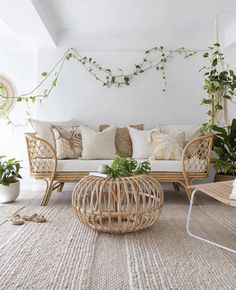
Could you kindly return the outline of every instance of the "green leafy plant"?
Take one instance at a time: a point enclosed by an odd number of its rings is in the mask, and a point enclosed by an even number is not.
[[[111,165],[106,167],[106,172],[104,172],[113,178],[129,176],[140,174],[145,174],[149,173],[151,169],[149,161],[143,161],[142,163],[138,164],[138,163],[135,159],[131,158],[123,157],[119,156],[114,159],[114,160]]]
[[[236,175],[236,119],[233,119],[232,124],[223,128],[216,125],[212,125],[212,129],[215,133],[213,141],[213,149],[216,153],[218,156],[218,158],[212,160],[215,169],[217,173],[223,174],[226,175]]]
[[[57,85],[59,79],[64,66],[68,61],[73,60],[77,62],[84,67],[86,71],[98,81],[103,86],[108,88],[114,86],[120,87],[125,86],[129,86],[132,80],[138,76],[142,75],[145,72],[152,69],[160,73],[164,84],[163,91],[166,91],[167,81],[165,69],[167,64],[174,55],[178,54],[183,55],[185,59],[196,54],[196,51],[186,49],[183,47],[173,50],[166,49],[162,46],[154,47],[145,51],[141,61],[133,65],[133,70],[129,73],[124,73],[124,70],[120,68],[114,70],[104,67],[91,57],[83,56],[74,48],[69,48],[56,63],[49,72],[43,71],[41,74],[42,79],[36,87],[29,92],[13,97],[18,104],[26,104],[26,112],[27,118],[30,118],[30,108],[29,104],[33,104],[38,101],[41,102],[49,97],[52,91]],[[7,114],[5,117],[7,124],[17,127],[20,126],[14,123]],[[43,86],[49,82],[47,89]],[[4,98],[6,97],[0,93],[0,98]]]
[[[202,131],[212,131],[212,126],[216,124],[216,118],[217,112],[223,109],[223,106],[222,106],[224,99],[232,101],[234,96],[236,95],[236,76],[233,70],[229,68],[228,64],[226,64],[224,54],[221,52],[219,43],[215,43],[212,47],[208,47],[210,51],[203,54],[203,57],[209,60],[210,65],[204,67],[199,71],[203,70],[205,79],[204,80],[204,89],[207,93],[207,97],[202,98],[201,104],[209,106],[209,109],[207,113],[208,117],[208,121],[202,125]]]
[[[20,162],[18,161],[14,158],[8,160],[4,160],[5,156],[0,156],[0,184],[4,185],[5,186],[9,186],[11,182],[12,183],[16,182],[19,178],[22,178],[19,172],[22,167],[20,166]]]

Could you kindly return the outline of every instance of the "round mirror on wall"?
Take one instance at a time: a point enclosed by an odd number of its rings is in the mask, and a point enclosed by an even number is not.
[[[4,76],[0,75],[0,117],[3,117],[8,114],[13,107],[15,102],[15,100],[13,97],[15,96],[15,92],[14,87],[12,83],[9,79]]]

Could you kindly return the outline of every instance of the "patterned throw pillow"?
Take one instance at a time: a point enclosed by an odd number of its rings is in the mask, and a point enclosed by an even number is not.
[[[51,130],[53,134],[55,146],[56,151],[58,160],[59,159],[77,159],[81,157],[82,151],[82,144],[81,131],[80,127],[63,127],[51,125]]]
[[[119,155],[127,157],[131,157],[133,153],[132,147],[132,143],[128,128],[129,127],[125,127],[121,128],[116,127],[116,133],[115,142],[116,150],[116,154]],[[138,124],[140,125],[130,125],[130,127],[135,128],[139,130],[143,130],[144,129],[144,125],[142,124]],[[110,127],[110,125],[104,124],[99,126],[99,130],[101,133],[105,129],[109,127]]]
[[[150,158],[155,160],[180,160],[181,158],[184,146],[185,139],[185,135],[184,131],[179,131],[173,134],[169,134],[154,132],[151,133],[151,137],[154,148],[153,154]]]

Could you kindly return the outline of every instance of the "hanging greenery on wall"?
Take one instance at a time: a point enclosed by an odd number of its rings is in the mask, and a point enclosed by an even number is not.
[[[97,61],[90,57],[85,56],[81,56],[79,52],[74,48],[69,48],[54,66],[53,66],[51,70],[47,72],[45,71],[41,73],[42,79],[38,85],[29,92],[13,97],[18,104],[22,103],[26,104],[26,113],[27,119],[30,115],[29,104],[33,104],[38,101],[41,102],[49,97],[50,94],[57,84],[64,66],[69,61],[74,60],[83,66],[87,72],[91,75],[103,86],[109,88],[113,86],[120,87],[125,86],[129,86],[134,79],[147,71],[152,69],[160,73],[163,83],[163,91],[166,91],[167,83],[165,67],[174,55],[179,54],[186,58],[195,55],[197,51],[185,49],[184,47],[172,50],[167,50],[162,46],[158,47],[154,47],[145,51],[144,55],[141,62],[134,65],[131,73],[125,74],[122,68],[117,69],[117,73],[113,70],[100,65]],[[8,113],[4,117],[8,124],[15,126],[19,126],[10,119]],[[154,55],[158,55],[158,61],[153,61]],[[49,82],[50,84],[46,89],[45,86]],[[5,98],[1,93],[0,97]]]
[[[204,71],[204,89],[207,93],[207,96],[202,99],[202,104],[208,106],[208,110],[207,113],[208,117],[208,121],[202,125],[202,131],[211,131],[214,125],[218,125],[223,126],[228,124],[227,107],[227,101],[234,102],[234,98],[236,95],[236,75],[234,72],[225,61],[224,55],[220,49],[220,44],[216,42],[213,46],[209,47],[209,52],[205,52],[203,55],[204,58],[208,59],[209,65],[204,66],[200,71]]]

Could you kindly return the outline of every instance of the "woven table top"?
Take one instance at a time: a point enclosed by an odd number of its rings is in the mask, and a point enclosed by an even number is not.
[[[204,193],[221,202],[225,204],[227,204],[231,206],[236,207],[236,200],[232,199],[229,199],[229,197],[232,191],[233,185],[232,187],[233,181],[232,179],[231,181],[215,182],[211,183],[201,184],[191,186],[191,188],[193,188],[198,190]]]

